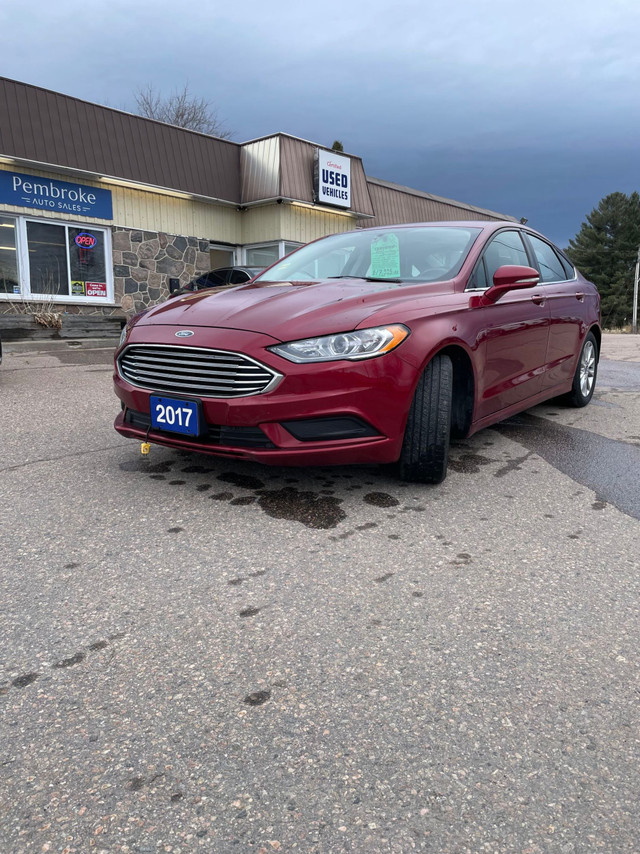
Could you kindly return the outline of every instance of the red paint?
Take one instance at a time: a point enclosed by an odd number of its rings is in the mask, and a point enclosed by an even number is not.
[[[272,464],[322,464],[395,461],[400,454],[407,415],[418,379],[430,359],[443,348],[463,354],[470,365],[474,389],[468,435],[537,403],[570,390],[582,342],[590,329],[600,329],[599,298],[595,287],[581,276],[563,283],[522,286],[518,281],[539,271],[525,267],[501,268],[490,291],[468,290],[473,270],[487,242],[502,228],[529,233],[529,229],[507,222],[446,223],[450,226],[474,226],[482,230],[456,277],[447,281],[397,286],[354,279],[328,280],[315,283],[276,284],[259,280],[221,293],[204,292],[173,299],[141,315],[131,326],[126,344],[150,343],[213,348],[243,353],[281,373],[284,379],[267,394],[231,399],[203,399],[203,413],[208,424],[260,427],[276,448],[262,449],[203,444],[187,437],[149,432],[150,442]],[[412,334],[392,352],[369,360],[295,364],[266,349],[276,343],[396,323],[407,325]],[[378,437],[302,442],[295,439],[279,424],[285,420],[353,415],[374,427]],[[127,408],[148,414],[150,391],[134,387],[115,373],[115,391]],[[114,426],[121,434],[144,440],[146,431],[124,424],[120,414]],[[190,339],[175,339],[175,331],[190,329],[195,333]]]

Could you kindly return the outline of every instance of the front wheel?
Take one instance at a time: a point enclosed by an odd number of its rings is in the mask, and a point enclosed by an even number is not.
[[[405,481],[437,484],[444,480],[447,472],[451,419],[453,380],[453,366],[449,356],[443,354],[435,356],[427,366],[418,383],[409,413],[398,468],[400,478]]]
[[[574,376],[572,389],[566,397],[566,401],[569,405],[580,408],[586,406],[592,398],[594,392],[597,374],[598,353],[596,340],[593,333],[589,332],[584,341]]]

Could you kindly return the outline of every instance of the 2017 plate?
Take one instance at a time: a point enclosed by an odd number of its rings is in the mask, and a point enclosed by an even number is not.
[[[191,400],[185,400],[156,396],[150,396],[151,412],[151,422],[152,428],[193,436],[198,436],[200,432],[199,406],[197,401]]]

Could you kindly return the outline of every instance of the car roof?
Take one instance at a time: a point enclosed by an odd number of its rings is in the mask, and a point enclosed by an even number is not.
[[[512,220],[454,220],[452,221],[436,221],[393,224],[374,226],[361,230],[368,231],[366,230],[377,231],[414,228],[437,227],[472,227],[485,229],[495,227],[495,228],[510,227],[520,227],[520,223],[513,222]]]
[[[244,271],[257,270],[263,270],[263,267],[258,267],[243,265],[227,265],[210,270],[206,273],[201,275],[207,275],[213,273],[229,270],[240,270]]]
[[[391,231],[401,229],[419,228],[440,227],[456,227],[479,228],[487,232],[495,231],[506,228],[515,229],[519,229],[537,236],[548,242],[554,242],[540,232],[525,223],[515,222],[512,220],[455,220],[453,221],[437,221],[408,223],[373,226],[363,229],[358,229],[358,231]]]

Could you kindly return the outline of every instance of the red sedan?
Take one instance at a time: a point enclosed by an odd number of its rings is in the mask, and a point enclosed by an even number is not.
[[[321,239],[280,260],[250,284],[215,294],[199,293],[174,299],[133,318],[124,331],[115,359],[115,389],[123,404],[114,426],[122,435],[166,446],[270,464],[301,465],[396,463],[401,479],[437,484],[445,478],[450,437],[462,438],[546,399],[562,395],[571,406],[586,406],[594,391],[601,339],[599,294],[559,249],[533,230],[507,222],[448,222],[357,230]]]

